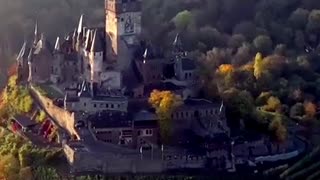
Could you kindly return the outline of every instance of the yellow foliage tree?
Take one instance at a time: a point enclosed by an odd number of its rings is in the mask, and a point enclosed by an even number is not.
[[[0,179],[11,180],[15,180],[19,178],[18,176],[20,167],[18,159],[16,158],[12,155],[5,155],[0,157]]]
[[[267,105],[264,106],[264,109],[268,111],[280,111],[281,109],[281,101],[276,97],[272,96],[270,97],[269,97],[267,101]]]
[[[307,119],[314,119],[316,114],[316,105],[311,102],[305,102],[304,105],[305,115]]]
[[[273,134],[279,142],[284,142],[286,140],[287,136],[287,130],[285,126],[283,125],[282,120],[280,115],[276,115],[272,121],[269,125],[269,130],[275,134]]]
[[[263,73],[263,58],[261,53],[257,53],[255,57],[254,66],[254,75],[256,78],[257,79],[261,78],[261,77]]]
[[[182,104],[182,100],[180,96],[176,95],[170,91],[165,91],[153,90],[149,98],[149,102],[155,109],[160,121],[159,123],[160,125],[161,135],[164,140],[167,140],[168,137],[170,137],[171,131],[171,115],[175,109],[181,105]]]

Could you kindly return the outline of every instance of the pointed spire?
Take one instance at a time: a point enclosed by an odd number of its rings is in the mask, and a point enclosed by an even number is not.
[[[219,111],[219,114],[221,114],[224,107],[224,101],[222,101]]]
[[[82,33],[83,29],[83,13],[80,17],[79,23],[78,26],[78,31],[77,29],[78,34]]]
[[[64,100],[66,103],[68,100],[68,93],[65,93]]]
[[[28,57],[28,62],[32,62],[33,48],[30,48],[29,54]]]
[[[77,36],[77,29],[75,27],[73,34],[73,38],[74,40]]]
[[[24,53],[25,55],[26,47],[26,42],[24,42],[22,47],[17,57],[17,61],[22,61],[23,59]]]
[[[91,50],[91,52],[102,52],[103,50],[101,43],[98,38],[97,30],[95,30],[94,33],[92,41]]]
[[[179,33],[177,33],[174,41],[173,44],[174,47],[180,47],[182,43],[181,42],[180,36]]]
[[[39,39],[39,37],[38,32],[39,34],[38,29],[38,22],[37,20],[35,25],[34,32],[34,45],[36,45]]]
[[[90,33],[92,31],[88,30],[87,30],[86,35],[85,48],[88,52],[89,49],[90,35]]]
[[[144,54],[143,55],[144,59],[147,59],[148,57],[148,48],[146,48]]]
[[[55,44],[54,50],[56,51],[60,51],[60,39],[61,38],[57,37]]]
[[[34,32],[34,35],[37,36],[38,36],[38,21],[36,21]]]

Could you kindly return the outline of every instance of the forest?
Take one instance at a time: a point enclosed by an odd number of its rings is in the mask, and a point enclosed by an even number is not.
[[[251,129],[269,134],[276,140],[281,142],[287,138],[288,128],[291,122],[300,123],[312,128],[315,123],[319,123],[320,93],[320,0],[175,0],[143,0],[143,15],[142,19],[143,33],[143,38],[169,52],[175,35],[179,33],[182,39],[183,46],[188,53],[199,66],[200,81],[202,89],[201,96],[214,100],[223,100],[227,107],[227,115],[232,127],[239,127],[241,120]],[[0,85],[5,86],[6,75],[10,65],[14,62],[15,56],[23,41],[31,38],[35,22],[39,23],[39,28],[51,41],[57,36],[63,36],[74,29],[81,14],[85,14],[85,25],[104,26],[104,0],[94,0],[0,0],[0,56],[1,60],[0,73]]]

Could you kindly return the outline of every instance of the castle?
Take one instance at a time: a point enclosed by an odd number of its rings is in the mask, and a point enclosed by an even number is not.
[[[85,17],[81,15],[77,27],[63,38],[57,37],[53,47],[43,33],[39,33],[38,24],[35,25],[34,37],[31,43],[24,43],[17,57],[17,67],[18,79],[20,83],[30,85],[41,106],[45,109],[51,118],[63,128],[67,129],[71,137],[76,135],[77,142],[73,142],[72,138],[65,139],[65,153],[70,164],[91,167],[108,172],[139,171],[139,166],[143,170],[157,166],[159,170],[174,168],[203,167],[210,162],[210,166],[214,165],[225,166],[230,154],[230,131],[227,125],[225,114],[225,108],[223,102],[215,103],[205,99],[199,99],[199,86],[198,67],[194,60],[189,58],[178,33],[173,41],[171,51],[165,53],[159,48],[145,42],[141,36],[142,27],[141,20],[142,0],[105,0],[105,27],[85,27]],[[148,103],[148,98],[154,89],[161,90],[168,90],[182,97],[184,103],[174,111],[171,115],[173,133],[170,146],[187,148],[187,150],[169,150],[165,153],[159,134],[159,119]],[[246,159],[252,156],[243,153],[249,151],[257,150],[256,156],[267,155],[268,151],[261,151],[259,147],[265,150],[264,141],[253,145],[249,144],[234,147],[240,158]],[[151,160],[142,158],[142,148],[151,148]],[[47,92],[44,96],[34,87],[38,87]],[[140,150],[140,155],[132,154],[130,150]],[[155,153],[161,151],[161,155],[158,159],[154,159]],[[120,163],[108,165],[111,159]],[[119,159],[118,154],[123,157]],[[121,168],[115,170],[111,168]]]
[[[27,83],[33,86],[45,87],[49,95],[51,90],[55,91],[54,96],[50,97],[56,106],[67,112],[75,113],[74,129],[86,127],[94,134],[97,140],[122,146],[137,148],[146,145],[159,145],[159,131],[158,118],[148,103],[148,98],[154,89],[163,90],[169,90],[182,97],[184,102],[171,116],[174,123],[172,124],[175,134],[174,142],[178,144],[189,144],[189,130],[201,137],[213,137],[218,134],[228,136],[229,132],[224,114],[224,106],[220,103],[214,103],[204,99],[197,99],[198,92],[197,77],[197,66],[194,60],[190,59],[183,48],[183,44],[178,33],[173,41],[170,53],[164,53],[158,48],[142,40],[141,33],[142,28],[141,21],[142,0],[106,0],[105,4],[106,18],[105,27],[85,27],[85,17],[81,15],[77,27],[63,38],[58,37],[53,47],[44,34],[39,32],[38,24],[35,25],[34,38],[31,43],[24,43],[17,58],[18,70],[18,80],[22,83]]]

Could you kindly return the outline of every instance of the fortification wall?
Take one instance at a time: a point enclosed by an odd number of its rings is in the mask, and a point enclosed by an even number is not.
[[[53,100],[47,97],[42,95],[38,90],[31,85],[30,86],[30,90],[33,97],[50,117],[51,117],[56,124],[68,132],[71,136],[75,135],[79,140],[80,138],[80,137],[78,133],[75,129],[74,127],[75,123],[75,118],[74,113],[71,113],[57,106],[53,103]]]

